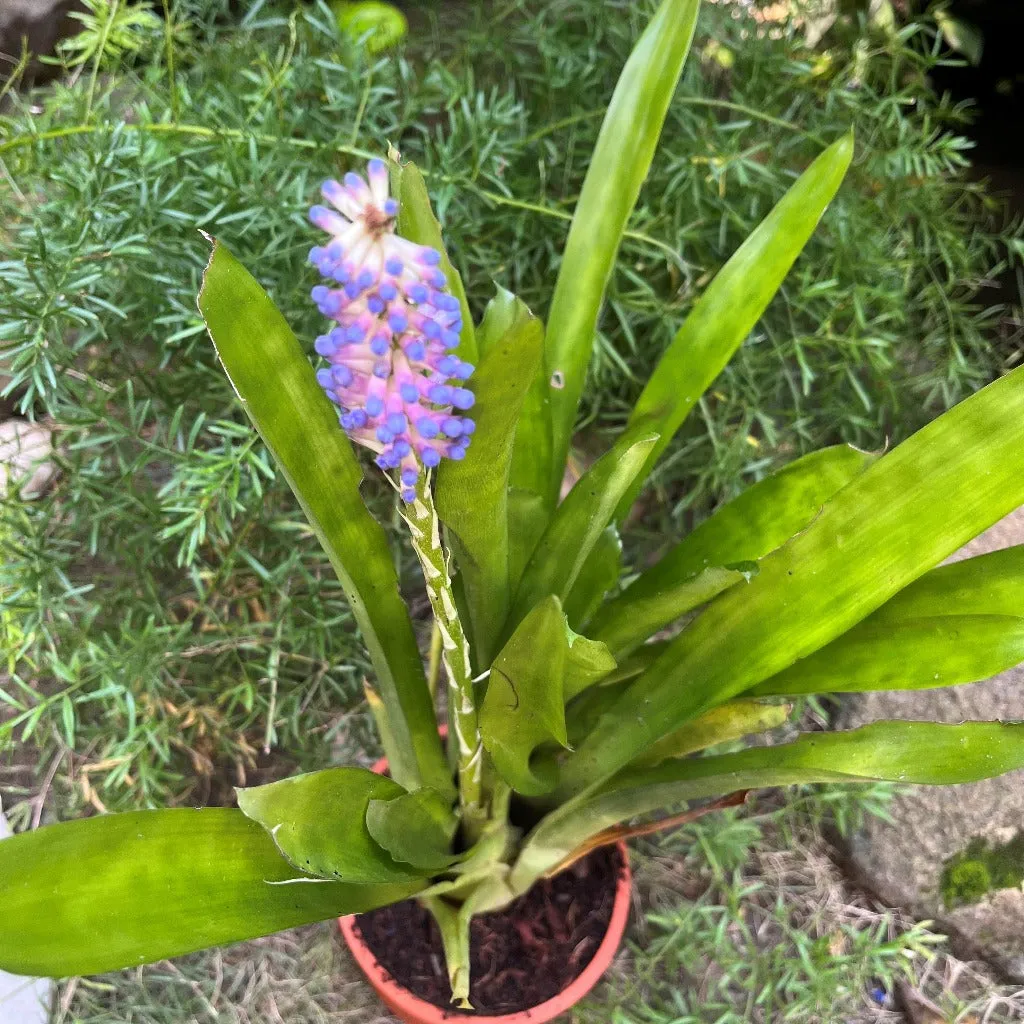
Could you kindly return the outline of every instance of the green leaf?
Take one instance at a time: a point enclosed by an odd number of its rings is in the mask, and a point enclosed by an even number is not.
[[[394,777],[410,788],[426,783],[446,793],[452,786],[436,731],[434,712],[408,612],[399,592],[398,581],[386,536],[358,495],[362,473],[334,409],[317,383],[312,367],[285,320],[258,283],[221,243],[214,242],[199,298],[199,308],[223,366],[245,410],[288,481],[340,579],[376,671],[379,691],[387,709],[393,745],[386,750]]]
[[[664,654],[626,690],[616,710],[562,766],[561,797],[580,791],[617,770],[675,727],[779,672],[834,640],[983,530],[1024,503],[1024,476],[1019,467],[1024,447],[1024,368],[998,380],[922,429],[839,491],[805,530],[760,562],[760,574],[748,585],[727,590],[669,645]]]
[[[632,763],[631,768],[655,766],[669,758],[679,758],[715,745],[779,727],[787,721],[793,706],[788,704],[770,704],[750,699],[741,699],[725,703],[688,722],[656,743]]]
[[[692,311],[659,362],[639,398],[629,421],[630,426],[645,426],[658,432],[661,436],[642,473],[620,505],[617,518],[623,519],[653,466],[707,388],[721,372],[757,322],[810,237],[842,181],[853,155],[853,136],[849,133],[825,150],[803,174],[718,273]]]
[[[757,563],[751,562],[736,568],[715,567],[706,569],[648,596],[632,595],[628,601],[620,599],[610,602],[598,611],[591,623],[589,630],[595,639],[603,641],[617,659],[627,656],[656,632],[742,581],[749,581],[757,575]]]
[[[371,801],[392,800],[405,794],[405,790],[391,779],[357,767],[338,767],[296,776],[265,785],[237,790],[238,804],[243,813],[266,828],[282,854],[300,870],[322,877],[332,877],[349,882],[377,882],[406,880],[423,874],[397,862],[373,838],[367,826],[367,812]]]
[[[549,595],[557,596],[561,602],[567,599],[597,541],[608,525],[620,498],[643,464],[656,441],[656,435],[627,433],[583,475],[559,506],[539,542],[523,575],[513,608],[511,624],[518,623],[526,613]]]
[[[564,746],[566,742],[563,693],[570,636],[560,602],[555,596],[549,596],[537,605],[523,620],[493,662],[480,715],[480,728],[484,744],[499,774],[519,793],[530,795],[546,792],[552,783],[546,771],[542,777],[531,771],[530,756],[541,743],[552,741]]]
[[[495,284],[495,296],[487,303],[482,320],[476,330],[476,339],[480,360],[484,358],[491,347],[497,342],[501,341],[516,325],[534,316],[524,302],[513,293],[499,285]]]
[[[978,615],[1024,615],[1024,545],[1018,545],[935,568],[922,576],[877,610],[870,621],[881,623],[896,623],[906,620],[944,615],[948,613]]]
[[[660,640],[646,643],[618,662],[616,670],[601,680],[601,687],[609,687],[638,677],[664,653],[669,644],[669,640]]]
[[[622,542],[616,527],[612,525],[606,528],[598,538],[565,602],[565,612],[570,625],[575,629],[583,629],[590,620],[608,592],[618,583],[622,569]]]
[[[462,907],[453,905],[441,897],[428,896],[422,901],[434,918],[441,936],[445,963],[452,995],[451,1003],[461,1009],[472,1010],[472,1005],[469,1000],[471,977],[470,931],[469,920],[461,913]]]
[[[392,799],[371,799],[368,806],[366,824],[371,837],[397,861],[409,864],[420,871],[435,872],[448,867],[459,858],[452,852],[451,845],[458,823],[450,802],[434,790],[421,789]]]
[[[691,800],[708,798],[743,789],[815,783],[841,783],[883,780],[933,785],[973,782],[1024,767],[1024,723],[979,722],[951,725],[923,722],[884,721],[846,732],[806,734],[793,743],[771,747],[753,747],[727,755],[663,761],[658,767],[626,769],[588,798],[577,797],[547,817],[528,839],[511,877],[517,891],[560,861],[587,838],[619,822]]]
[[[422,881],[363,885],[313,879],[296,871],[279,853],[265,830],[235,809],[143,811],[96,817],[42,828],[0,842],[0,876],[3,880],[3,912],[0,916],[0,969],[27,975],[67,976],[96,974],[269,934],[284,929],[403,900],[424,887]]]
[[[550,515],[543,495],[535,491],[516,487],[510,485],[507,504],[509,529],[509,576],[510,592],[514,593],[518,587],[527,564],[550,521]],[[520,441],[524,433],[536,426],[536,420],[530,420],[525,404],[516,437],[516,443],[513,454],[513,475]]]
[[[934,569],[906,588],[861,623],[831,643],[755,687],[752,694],[777,694],[932,688],[973,682],[998,674],[1024,660],[1024,544]]]
[[[563,690],[563,696],[565,703],[603,678],[616,669],[616,662],[608,648],[604,643],[581,635],[573,631],[566,620],[566,630],[569,647],[567,654]]]
[[[492,874],[478,880],[460,906],[454,907],[443,899],[428,896],[423,901],[435,918],[441,935],[453,1004],[463,1009],[473,1009],[469,1000],[470,986],[470,930],[473,917],[504,907],[516,897],[501,874]]]
[[[720,508],[671,549],[651,568],[642,573],[622,594],[623,604],[627,603],[630,595],[648,598],[707,568],[760,560],[805,528],[819,513],[829,499],[876,461],[877,455],[863,452],[848,445],[836,445],[801,457],[775,473],[754,484]]]
[[[487,349],[474,377],[475,407],[472,415],[477,427],[465,459],[458,461],[446,460],[437,473],[436,500],[439,516],[451,533],[452,545],[461,574],[476,655],[481,665],[489,664],[510,608],[509,563],[508,481],[516,425],[528,386],[542,358],[543,330],[540,322],[519,302],[501,338],[490,338],[491,326],[486,323]]]
[[[546,362],[553,431],[552,461],[548,469],[547,502],[553,508],[559,494],[577,409],[592,348],[599,310],[621,238],[649,169],[676,84],[680,76],[695,29],[699,0],[663,0],[627,60],[610,101],[574,214],[554,293],[547,326]]]
[[[714,513],[596,614],[589,633],[605,641],[618,658],[648,637],[728,587],[756,573],[756,562],[801,531],[819,512],[827,500],[878,458],[843,444],[806,455],[752,486]]]
[[[509,479],[508,514],[509,526],[509,572],[510,592],[515,593],[526,566],[547,526],[554,507],[548,503],[548,475],[552,456],[551,413],[545,369],[541,364],[527,391],[516,430]]]
[[[989,678],[1024,661],[1024,617],[993,615],[950,615],[888,624],[866,620],[836,640],[748,691],[754,695],[779,695],[935,688],[974,682]]]
[[[475,365],[479,359],[472,317],[460,275],[451,262],[444,245],[440,225],[432,210],[423,175],[414,163],[399,163],[393,150],[391,154],[392,192],[400,200],[396,228],[397,234],[416,243],[432,247],[441,254],[440,268],[448,279],[448,290],[459,300],[462,320],[459,345],[455,352],[458,357]]]

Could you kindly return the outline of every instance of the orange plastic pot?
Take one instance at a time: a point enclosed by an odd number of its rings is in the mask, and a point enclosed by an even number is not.
[[[593,957],[581,973],[557,995],[531,1008],[514,1013],[495,1016],[453,1014],[418,997],[394,980],[378,962],[357,931],[354,916],[339,918],[340,930],[354,958],[383,1003],[405,1024],[450,1024],[454,1021],[465,1020],[474,1024],[546,1024],[567,1011],[589,993],[611,964],[621,943],[627,922],[630,904],[631,880],[627,849],[624,843],[618,843],[623,866],[616,883],[616,890],[611,917],[605,935]],[[387,768],[387,761],[383,759],[373,766],[373,770],[382,774]]]

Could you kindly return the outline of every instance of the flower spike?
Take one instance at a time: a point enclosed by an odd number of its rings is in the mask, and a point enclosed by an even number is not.
[[[315,286],[310,294],[320,311],[338,324],[315,341],[315,351],[330,364],[317,372],[317,379],[339,410],[339,421],[351,438],[377,453],[376,464],[384,470],[398,470],[401,497],[411,503],[422,471],[438,466],[442,458],[463,459],[476,425],[469,417],[457,415],[473,407],[474,394],[462,385],[474,368],[451,353],[458,344],[462,324],[459,301],[449,293],[438,250],[411,242],[394,234],[398,202],[389,196],[387,164],[377,158],[368,162],[367,178],[348,172],[342,182],[327,180],[321,192],[332,208],[316,204],[310,211],[311,222],[332,236],[328,243],[311,249],[309,259],[329,283]]]

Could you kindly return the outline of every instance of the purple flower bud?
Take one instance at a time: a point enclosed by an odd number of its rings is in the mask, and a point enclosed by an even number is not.
[[[321,335],[314,341],[314,350],[320,355],[325,358],[330,358],[335,352],[338,346],[329,335]]]

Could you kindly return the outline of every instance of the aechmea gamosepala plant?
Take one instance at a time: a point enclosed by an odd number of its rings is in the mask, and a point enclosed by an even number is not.
[[[247,413],[290,482],[348,596],[375,670],[369,693],[392,778],[345,766],[239,791],[239,809],[153,811],[56,825],[0,844],[5,913],[0,922],[0,967],[28,973],[83,974],[144,962],[414,896],[438,913],[456,1000],[468,998],[467,936],[471,916],[502,906],[631,822],[663,819],[680,805],[764,785],[885,779],[934,784],[967,782],[1024,766],[1024,724],[888,722],[722,754],[713,747],[780,723],[794,694],[967,684],[1024,660],[1024,548],[941,566],[944,558],[1024,501],[1024,369],[1009,373],[886,454],[827,447],[758,481],[638,574],[623,563],[617,527],[687,416],[753,328],[840,187],[853,156],[853,138],[842,137],[818,156],[706,288],[648,380],[622,435],[560,501],[560,491],[596,324],[615,253],[649,166],[693,34],[698,0],[664,0],[632,54],[612,97],[573,220],[546,324],[504,290],[474,323],[417,168],[393,158],[327,187],[312,220],[329,235],[310,254],[322,277],[313,298],[335,324],[308,347],[300,343],[257,282],[219,242],[214,245],[198,302],[214,343]],[[397,488],[444,652],[450,757],[438,737],[434,704],[386,536],[360,497],[362,470],[352,443],[369,448]]]

